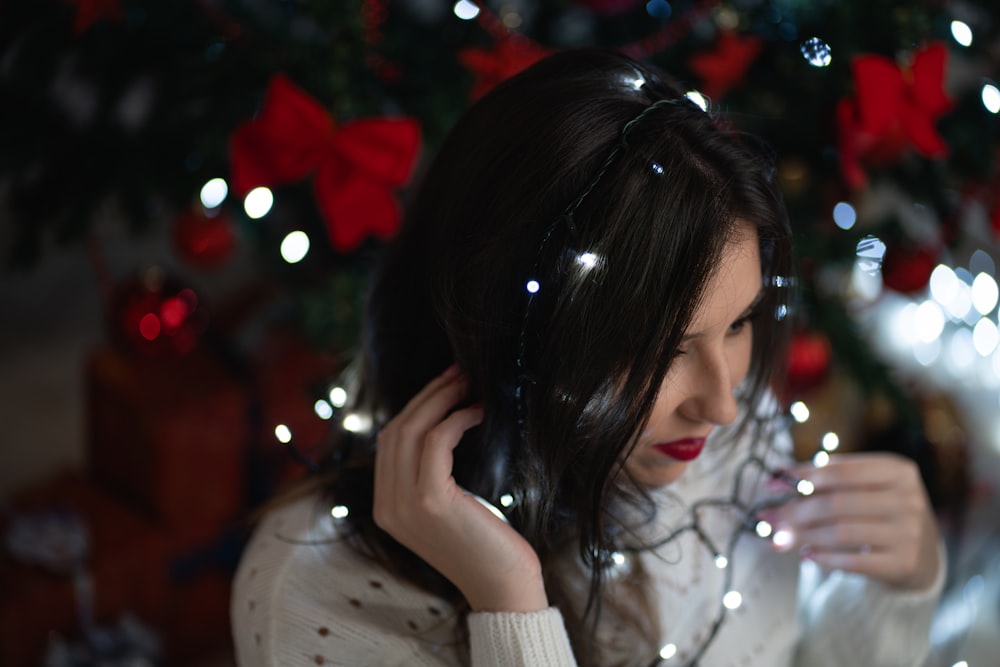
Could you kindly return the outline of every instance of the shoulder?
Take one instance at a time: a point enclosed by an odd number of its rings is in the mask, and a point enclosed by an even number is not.
[[[451,605],[397,578],[357,550],[344,538],[344,529],[314,495],[282,506],[268,514],[257,528],[242,557],[234,582],[231,613],[237,656],[242,667],[295,664],[392,664],[447,665],[452,661],[455,623]]]

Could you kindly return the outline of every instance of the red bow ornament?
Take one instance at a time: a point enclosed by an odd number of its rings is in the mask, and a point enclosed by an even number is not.
[[[550,53],[550,51],[525,37],[519,35],[499,39],[492,50],[472,48],[465,48],[458,53],[459,62],[474,74],[475,80],[469,97],[474,101],[480,98],[501,82],[527,68]]]
[[[856,96],[840,100],[836,110],[842,176],[852,188],[861,188],[867,184],[867,176],[861,164],[881,166],[896,163],[910,146],[926,158],[939,159],[947,155],[948,147],[935,128],[938,118],[952,108],[953,104],[943,89],[947,55],[947,48],[942,43],[935,43],[915,52],[911,67],[901,68],[890,59],[877,55],[865,55],[857,58],[851,63]]]
[[[412,118],[384,118],[364,119],[338,126],[322,105],[280,74],[270,80],[260,114],[233,131],[229,148],[233,189],[241,196],[258,186],[275,186],[303,180],[311,174],[314,193],[326,224],[331,245],[338,251],[347,252],[356,248],[366,236],[390,237],[399,228],[400,210],[392,191],[408,181],[419,151],[420,125]]]
[[[722,98],[726,92],[740,84],[745,77],[746,73],[763,48],[763,41],[757,36],[741,36],[731,31],[721,31],[715,49],[710,52],[699,54],[691,58],[689,65],[692,71],[699,75],[703,82],[701,90],[708,98],[716,101]]]

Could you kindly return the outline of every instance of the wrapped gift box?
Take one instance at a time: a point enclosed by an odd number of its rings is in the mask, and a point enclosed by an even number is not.
[[[72,514],[78,517],[86,535],[86,558],[83,567],[90,579],[94,619],[97,624],[113,624],[126,612],[133,613],[151,625],[160,624],[166,606],[168,586],[168,541],[163,531],[139,514],[110,497],[79,473],[68,471],[17,493],[9,502],[13,518],[52,513]],[[79,632],[78,601],[71,574],[49,571],[40,564],[17,561],[7,548],[0,557],[0,665],[7,667],[36,667],[40,662],[50,633],[69,636]],[[0,527],[5,537],[13,519],[8,519]]]
[[[129,354],[114,347],[100,346],[93,350],[87,364],[87,458],[91,475],[98,484],[165,527],[176,554],[210,540],[242,513],[245,506],[244,484],[247,450],[251,437],[247,389],[219,361],[200,349],[177,359],[146,358]]]
[[[304,456],[314,460],[320,455],[326,444],[331,422],[320,417],[315,410],[316,400],[329,400],[329,389],[339,369],[336,358],[332,354],[317,350],[292,333],[277,329],[270,332],[255,351],[253,362],[253,401],[259,413],[259,428],[253,454],[258,466],[264,477],[265,488],[259,490],[257,495],[268,496],[279,487],[304,474],[304,467],[275,435],[275,427],[280,424],[287,426],[292,439],[291,444]]]

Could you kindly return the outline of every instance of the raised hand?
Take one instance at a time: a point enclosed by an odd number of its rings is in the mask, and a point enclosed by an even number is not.
[[[816,491],[762,513],[762,517],[783,533],[776,543],[780,549],[799,549],[803,556],[828,569],[837,569],[862,574],[896,588],[912,590],[926,589],[933,583],[941,565],[938,552],[938,530],[917,467],[912,461],[896,455],[880,453],[834,455],[826,467],[802,465],[788,471],[794,476],[811,481]]]
[[[521,535],[458,486],[453,476],[453,450],[467,430],[482,422],[482,407],[474,406],[451,411],[467,394],[467,381],[455,366],[427,384],[380,432],[377,439],[373,517],[377,525],[428,563],[456,586],[475,611],[538,611],[548,607],[538,556]]]

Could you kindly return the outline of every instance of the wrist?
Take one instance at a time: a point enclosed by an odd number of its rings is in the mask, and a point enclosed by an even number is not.
[[[505,612],[524,613],[541,611],[550,607],[542,578],[539,574],[535,577],[526,577],[512,581],[489,583],[481,580],[475,585],[462,590],[472,610],[476,612]]]

